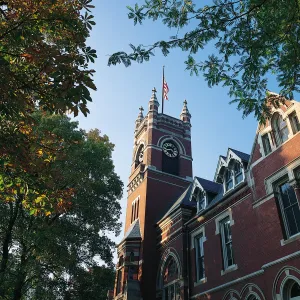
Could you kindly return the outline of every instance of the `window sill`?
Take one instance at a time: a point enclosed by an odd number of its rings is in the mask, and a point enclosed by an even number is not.
[[[207,282],[207,277],[203,278],[196,282],[194,282],[194,287],[198,286]]]
[[[238,268],[237,264],[235,264],[229,267],[225,270],[221,270],[221,276],[222,276],[230,272],[237,270]]]
[[[297,241],[295,240],[300,240],[300,233],[298,233],[290,237],[286,240],[282,240],[280,241],[281,245],[282,246],[283,246],[292,242]]]

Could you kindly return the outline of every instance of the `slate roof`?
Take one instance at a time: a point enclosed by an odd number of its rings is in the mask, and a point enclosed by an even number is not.
[[[182,205],[194,207],[196,207],[196,203],[190,202],[189,200],[192,190],[193,184],[190,184],[189,186],[180,196],[169,209],[158,221],[159,221],[165,218],[173,212]]]
[[[125,240],[130,239],[136,239],[141,238],[140,227],[139,219],[138,219],[134,221],[128,229],[124,237],[120,243],[121,243]]]
[[[222,189],[222,185],[213,181],[208,180],[203,178],[197,177],[195,177],[201,185],[205,191],[214,192],[212,193],[218,194]]]
[[[247,162],[249,162],[250,156],[250,155],[240,151],[230,148],[228,149],[230,149],[239,157],[244,161]]]

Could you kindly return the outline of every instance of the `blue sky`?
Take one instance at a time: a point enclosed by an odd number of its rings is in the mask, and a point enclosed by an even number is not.
[[[195,175],[212,180],[218,160],[219,155],[225,155],[228,147],[231,147],[250,154],[257,125],[256,121],[252,115],[242,120],[242,113],[236,109],[236,105],[229,105],[230,98],[227,94],[227,89],[220,87],[209,88],[202,77],[191,76],[185,69],[184,62],[188,54],[178,50],[173,52],[166,58],[158,50],[150,61],[142,64],[135,64],[126,69],[123,65],[107,67],[108,55],[118,51],[130,51],[128,43],[148,45],[158,40],[174,35],[174,32],[159,23],[146,22],[143,26],[134,26],[132,21],[127,18],[127,10],[126,5],[132,5],[136,2],[132,0],[118,1],[114,0],[102,1],[94,1],[96,8],[93,12],[97,24],[93,29],[89,43],[97,52],[98,58],[92,67],[96,70],[95,80],[98,90],[92,93],[93,103],[89,105],[90,115],[86,118],[82,116],[77,117],[81,128],[88,130],[92,128],[99,128],[103,134],[107,134],[115,145],[115,150],[113,155],[116,171],[124,183],[124,194],[121,202],[123,214],[121,220],[124,221],[127,194],[126,190],[132,157],[134,123],[138,114],[138,108],[142,105],[146,110],[152,88],[156,86],[159,100],[161,96],[162,65],[165,65],[165,77],[170,89],[169,96],[169,101],[165,103],[164,113],[175,117],[179,117],[184,99],[188,100],[188,107],[192,116],[192,132],[193,170]],[[198,60],[204,59],[215,49],[206,47],[198,56]],[[275,92],[279,91],[274,81],[269,89]],[[120,241],[122,234],[115,241]]]

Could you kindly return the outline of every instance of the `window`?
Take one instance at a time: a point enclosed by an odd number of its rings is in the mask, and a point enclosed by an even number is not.
[[[139,198],[135,199],[132,203],[131,221],[132,224],[138,217],[139,211]]]
[[[130,262],[134,262],[135,258],[134,260],[134,252],[131,252],[130,255],[129,260],[130,258]]]
[[[243,173],[241,165],[238,161],[236,161],[234,166],[235,182],[236,185],[240,183],[243,179]]]
[[[298,132],[299,130],[300,132],[300,127],[299,120],[295,111],[289,115],[289,117],[292,128],[294,134]]]
[[[198,187],[197,186],[194,190],[193,194],[192,199],[193,200],[197,202],[197,211],[199,212],[206,208],[206,196],[204,192]]]
[[[220,221],[220,229],[222,246],[223,260],[224,266],[224,270],[233,265],[234,265],[234,261],[232,245],[232,239],[230,223],[230,218],[229,216]]]
[[[204,278],[205,276],[204,256],[204,249],[203,245],[204,239],[203,233],[201,233],[201,234],[195,237],[195,252],[196,268],[197,282]]]
[[[117,275],[117,281],[116,294],[122,293],[121,292],[121,287],[122,271],[120,270],[118,270]]]
[[[260,298],[259,298],[255,295],[251,294],[253,295],[251,295],[246,299],[249,300],[260,300]]]
[[[289,134],[286,122],[283,119],[279,113],[274,113],[273,117],[272,118],[272,127],[275,138],[276,144],[278,146],[284,142],[288,139],[288,134]]]
[[[300,300],[300,287],[299,283],[291,279],[289,279],[284,286],[283,291],[283,300]]]
[[[278,188],[277,188],[279,196],[279,202],[285,230],[288,238],[300,232],[300,210],[298,201],[293,187],[286,181],[278,185]]]
[[[135,160],[135,167],[138,167],[142,162],[143,164],[144,152],[144,146],[143,144],[141,145],[140,146],[137,152],[137,154]]]
[[[227,191],[231,189],[232,187],[233,189],[233,183],[232,174],[230,170],[228,168],[225,172],[225,191]]]
[[[172,256],[166,263],[166,267],[163,274],[163,291],[164,295],[163,299],[166,300],[180,300],[180,286],[178,281],[179,279],[179,273],[177,265],[177,264]]]
[[[268,134],[264,134],[262,137],[262,142],[265,155],[269,154],[272,151],[269,138]]]

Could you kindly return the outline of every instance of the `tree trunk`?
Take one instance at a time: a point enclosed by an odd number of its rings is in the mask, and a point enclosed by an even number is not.
[[[11,300],[20,300],[22,296],[22,290],[25,283],[27,272],[26,274],[26,270],[27,258],[26,260],[27,252],[27,248],[24,242],[24,241],[21,242],[22,248],[21,259],[16,282],[13,294],[13,299]]]
[[[2,258],[0,266],[0,283],[2,282],[3,276],[7,266],[9,253],[9,246],[12,238],[12,234],[13,230],[19,211],[19,210],[21,203],[21,197],[18,197],[15,203],[15,208],[14,210],[13,205],[14,204],[10,203],[10,218],[3,242],[2,253]]]

